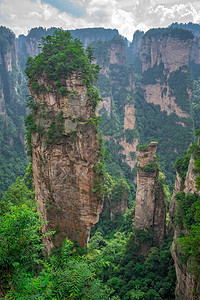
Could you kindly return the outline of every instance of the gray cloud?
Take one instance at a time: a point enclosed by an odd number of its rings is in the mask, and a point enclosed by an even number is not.
[[[51,5],[53,7],[57,8],[59,11],[68,13],[74,16],[75,17],[83,17],[85,12],[83,8],[84,7],[79,6],[77,2],[77,4],[72,1],[64,0],[41,0],[42,3],[47,3]]]
[[[169,25],[173,22],[200,22],[200,2],[195,0],[189,2],[185,0],[134,0],[54,0],[0,0],[0,20],[1,24],[10,28],[17,34],[26,33],[30,28],[39,26],[48,27],[62,27],[68,29],[94,27],[117,28],[121,34],[131,40],[135,30],[140,29],[145,31],[152,27],[164,27]]]

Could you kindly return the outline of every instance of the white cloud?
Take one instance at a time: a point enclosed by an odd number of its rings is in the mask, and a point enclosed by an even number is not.
[[[191,21],[195,22],[199,22],[200,20],[200,15],[199,13],[194,7],[191,3],[187,4],[176,4],[168,8],[163,5],[158,5],[154,11],[152,11],[152,14],[154,14],[160,17],[160,25],[162,26],[166,26],[175,21],[178,22],[186,23]]]
[[[68,0],[68,3],[72,3],[73,7],[78,6],[85,13],[79,17],[76,17],[71,14],[66,12],[62,12],[56,8],[42,0],[30,1],[32,0],[0,0],[0,11],[1,17],[0,21],[1,25],[7,26],[17,34],[25,33],[33,27],[43,26],[44,27],[63,27],[64,29],[68,29],[92,27],[97,27],[114,28],[118,29],[121,34],[127,37],[131,41],[134,31],[138,29],[147,31],[146,30],[152,27],[164,27],[169,25],[173,22],[200,22],[200,5],[199,0],[191,0],[189,4],[187,0],[111,0]]]

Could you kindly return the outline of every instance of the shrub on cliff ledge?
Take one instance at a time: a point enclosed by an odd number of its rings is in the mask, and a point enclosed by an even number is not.
[[[142,167],[140,166],[137,167],[144,172],[153,172],[159,169],[159,166],[157,162],[151,162]]]
[[[62,79],[66,79],[75,72],[81,74],[83,81],[86,85],[88,89],[89,95],[95,98],[95,99],[99,97],[94,88],[92,89],[93,85],[96,81],[99,70],[99,66],[91,63],[92,56],[91,49],[85,50],[80,40],[78,39],[73,39],[69,31],[55,30],[52,36],[48,35],[46,38],[42,38],[40,46],[42,48],[41,53],[33,58],[29,57],[27,61],[25,72],[28,77],[30,81],[31,87],[34,93],[47,92],[45,85],[41,84],[40,79],[45,78],[52,87],[53,89],[57,90],[59,94],[65,94],[67,91],[67,89],[64,90]]]

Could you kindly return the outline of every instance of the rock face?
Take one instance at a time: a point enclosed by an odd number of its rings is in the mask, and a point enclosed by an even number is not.
[[[161,111],[166,111],[168,115],[175,113],[178,117],[185,118],[189,117],[188,111],[185,110],[178,102],[175,96],[174,89],[170,85],[170,76],[176,72],[189,72],[182,66],[189,65],[190,53],[193,43],[193,38],[192,34],[183,38],[181,35],[179,37],[180,31],[166,34],[158,31],[156,34],[152,34],[153,30],[151,30],[144,35],[141,46],[140,57],[142,63],[143,81],[143,88],[145,92],[145,100],[150,103],[153,103],[160,106]],[[191,90],[187,89],[186,92],[189,100],[191,95]],[[184,35],[184,29],[180,34]]]
[[[188,269],[189,265],[183,264],[179,261],[180,250],[174,242],[173,242],[171,247],[171,251],[175,266],[176,272],[177,282],[175,294],[176,296],[175,300],[199,300],[200,298],[200,287],[195,277],[188,272]],[[178,238],[175,231],[174,239]]]
[[[124,148],[118,152],[126,156],[121,160],[130,166],[131,170],[132,170],[136,167],[137,161],[137,147],[139,143],[139,139],[138,139],[137,135],[135,136],[131,142],[127,142],[126,138],[123,138],[118,141],[116,141],[117,144],[117,142]],[[124,130],[135,130],[135,110],[134,103],[129,103],[125,105],[124,124]]]
[[[65,82],[68,92],[67,96],[62,96],[55,93],[50,93],[35,95],[32,93],[39,108],[36,115],[36,124],[40,124],[44,128],[46,135],[42,135],[36,132],[32,134],[32,160],[34,184],[39,213],[40,211],[48,223],[48,228],[44,227],[44,233],[49,229],[56,230],[56,234],[45,242],[48,252],[53,246],[57,247],[61,246],[66,236],[72,240],[77,240],[81,247],[86,246],[88,242],[91,228],[98,220],[102,207],[102,200],[97,190],[94,194],[97,185],[102,185],[102,175],[97,173],[100,162],[100,148],[97,130],[90,120],[95,118],[94,106],[92,102],[88,99],[87,90],[79,74],[74,74]],[[57,127],[52,131],[53,136],[48,135],[48,129],[55,125]],[[53,134],[60,130],[59,139]],[[47,84],[44,80],[44,85],[48,88]],[[44,116],[48,116],[46,120]]]
[[[26,64],[27,58],[30,56],[34,57],[34,56],[39,54],[40,50],[38,47],[42,37],[46,37],[48,35],[52,35],[55,29],[59,29],[58,28],[52,27],[48,29],[47,29],[41,27],[37,28],[32,28],[29,32],[27,36],[21,35],[16,39],[18,56],[19,56],[22,67],[24,69]],[[94,28],[84,28],[82,29],[70,30],[71,35],[75,38],[77,38],[81,40],[85,48],[91,43],[98,40],[107,41],[105,40],[110,40],[115,36],[119,36],[119,34],[118,30],[114,29]]]
[[[134,228],[142,230],[149,230],[154,233],[153,242],[153,246],[159,246],[163,241],[165,237],[165,223],[166,215],[164,201],[164,194],[161,181],[159,183],[159,169],[157,165],[157,159],[155,155],[157,147],[157,142],[153,142],[139,150],[138,161],[137,184],[136,200],[135,211],[135,215]]]
[[[171,95],[171,92],[169,86],[165,84],[155,83],[157,84],[149,84],[145,86],[143,86],[145,89],[145,98],[146,102],[150,103],[154,103],[155,105],[159,105],[161,111],[166,111],[167,115],[169,115],[175,113],[178,117],[183,118],[188,118],[189,114],[181,109],[176,103],[175,101],[175,97]],[[183,125],[181,126],[184,126],[184,122]],[[164,93],[162,92],[165,91]]]
[[[135,81],[136,81],[133,69],[129,68],[127,69],[126,63],[127,57],[126,53],[127,49],[127,45],[126,40],[119,36],[115,36],[111,41],[99,42],[98,45],[93,45],[98,47],[94,50],[94,55],[96,58],[95,62],[99,64],[101,68],[101,73],[98,84],[101,95],[103,101],[99,103],[98,112],[100,115],[107,114],[106,118],[102,118],[105,125],[109,121],[112,125],[109,132],[107,130],[103,130],[104,138],[107,141],[113,142],[120,148],[116,151],[115,156],[119,156],[120,161],[129,166],[131,172],[136,167],[137,159],[138,133],[135,127],[135,109],[133,101],[133,94],[135,86]],[[115,139],[115,133],[110,133],[112,128],[118,134],[121,129],[121,134]],[[126,131],[128,131],[129,139],[126,138]],[[113,150],[108,146],[109,151],[111,154]],[[117,121],[116,128],[113,124]],[[136,170],[134,170],[135,177],[136,179]],[[120,120],[116,119],[120,115]],[[122,125],[119,127],[119,122]]]
[[[175,185],[171,202],[170,207],[169,213],[170,219],[168,227],[168,231],[171,236],[173,236],[173,242],[171,247],[171,251],[175,266],[176,272],[177,281],[176,290],[176,300],[196,300],[200,299],[200,285],[194,275],[189,272],[189,263],[186,264],[180,261],[181,253],[181,249],[177,246],[176,240],[180,235],[180,233],[186,233],[184,228],[184,230],[174,226],[174,223],[177,205],[175,195],[179,192],[183,191],[187,194],[188,193],[195,193],[200,195],[200,192],[196,189],[195,185],[195,175],[193,171],[194,167],[194,160],[193,155],[190,160],[186,177],[185,182],[181,179],[178,173],[176,178]]]
[[[144,34],[144,32],[138,30],[134,33],[133,38],[131,45],[131,49],[133,57],[135,58],[139,56],[139,52],[141,49],[142,41],[142,37]]]
[[[188,64],[189,60],[190,50],[193,44],[193,39],[181,39],[177,37],[173,37],[171,34],[167,35],[159,35],[154,36],[150,36],[144,37],[140,56],[142,63],[142,72],[146,71],[151,68],[156,64],[158,65],[162,62],[164,65],[164,69],[168,69],[170,73],[179,69],[182,65]]]
[[[98,46],[97,47],[94,51],[95,60],[94,62],[100,65],[101,68],[100,73],[109,76],[109,73],[113,71],[113,72],[118,71],[120,66],[124,66],[126,63],[126,54],[127,44],[125,40],[120,36],[115,35],[112,40],[103,42],[99,41],[98,45],[94,44],[94,47]],[[112,80],[114,79],[113,77]]]
[[[124,125],[124,130],[129,129],[135,129],[135,108],[133,103],[129,103],[131,104],[127,104],[125,107]]]

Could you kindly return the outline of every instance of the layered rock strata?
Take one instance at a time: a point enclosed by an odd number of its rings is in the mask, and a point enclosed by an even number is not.
[[[53,247],[60,247],[66,237],[72,240],[76,240],[81,247],[86,246],[88,242],[91,228],[99,219],[99,215],[102,209],[102,200],[98,190],[102,183],[102,177],[100,169],[100,151],[99,138],[95,124],[94,126],[95,119],[94,104],[88,98],[88,94],[86,86],[84,85],[80,74],[74,74],[62,84],[67,88],[68,92],[66,96],[62,96],[55,92],[36,95],[31,92],[34,97],[38,108],[35,117],[35,123],[42,128],[41,132],[33,132],[31,140],[32,142],[32,155],[33,179],[38,209],[48,223],[43,229],[44,233],[50,230],[56,230],[56,234],[46,240],[46,246],[48,251]],[[50,88],[44,79],[43,83],[48,90]]]
[[[157,158],[155,154],[157,147],[157,143],[152,141],[149,145],[139,150],[138,160],[137,183],[136,201],[135,208],[135,215],[134,228],[140,230],[153,232],[153,238],[152,245],[148,246],[150,247],[153,245],[157,246],[161,245],[165,237],[165,224],[166,214],[164,202],[164,194],[163,189],[162,182],[159,181],[159,169],[157,163]]]

